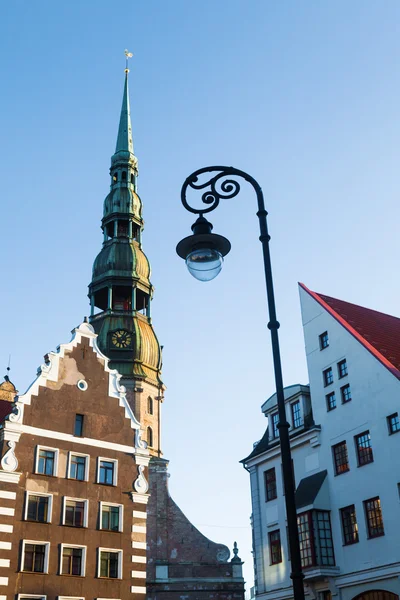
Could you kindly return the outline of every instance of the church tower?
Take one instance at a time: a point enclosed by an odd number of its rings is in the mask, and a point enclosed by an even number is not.
[[[136,416],[146,431],[146,439],[152,456],[161,456],[160,443],[160,410],[164,389],[161,379],[161,350],[151,322],[151,303],[154,289],[150,281],[150,264],[142,248],[142,234],[144,226],[142,215],[142,203],[137,191],[138,163],[133,146],[128,83],[128,71],[126,67],[123,98],[115,153],[112,157],[110,170],[111,182],[110,192],[105,199],[101,226],[104,238],[101,250],[94,261],[89,293],[91,308],[90,322],[98,335],[98,344],[101,350],[110,360],[110,367],[118,370],[122,375],[128,398]]]

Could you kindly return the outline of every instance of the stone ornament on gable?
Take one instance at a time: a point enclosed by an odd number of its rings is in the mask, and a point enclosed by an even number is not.
[[[23,409],[24,407],[22,403],[16,402],[15,401],[12,411],[8,416],[7,419],[12,422],[15,423],[20,423],[22,422],[23,414]]]
[[[147,442],[143,440],[142,439],[142,435],[143,431],[140,429],[136,429],[135,432],[135,447],[138,448],[143,449],[147,449]]]
[[[8,445],[9,449],[7,451],[4,455],[1,461],[1,467],[4,471],[11,472],[16,471],[18,465],[18,461],[16,457],[14,452],[16,444],[16,441],[8,441],[7,445]]]
[[[216,557],[218,562],[227,562],[229,558],[230,554],[229,548],[223,547],[219,549],[218,549]]]
[[[134,483],[134,488],[137,493],[142,494],[146,494],[149,488],[148,482],[143,474],[143,472],[145,468],[143,465],[139,465],[138,468],[138,473],[139,473],[138,477]]]

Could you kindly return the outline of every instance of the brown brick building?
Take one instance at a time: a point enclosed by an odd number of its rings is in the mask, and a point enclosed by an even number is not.
[[[142,248],[142,202],[137,191],[138,164],[133,148],[127,68],[116,148],[111,160],[110,191],[104,201],[102,224],[103,245],[94,262],[89,290],[90,306],[90,324],[84,323],[75,332],[73,342],[50,354],[35,383],[15,404],[0,433],[3,446],[0,476],[0,600],[25,600],[32,598],[51,600],[124,600],[148,592],[149,600],[243,600],[244,583],[236,548],[232,561],[227,547],[207,540],[188,520],[169,495],[167,485],[167,462],[161,456],[161,410],[165,388],[161,378],[161,348],[152,325],[151,306],[154,289],[150,280],[150,264]],[[3,385],[4,402],[0,402],[0,420],[9,410],[15,391],[8,380]]]
[[[143,598],[145,594],[146,560],[146,514],[149,453],[141,439],[141,429],[127,401],[124,387],[120,383],[120,375],[109,368],[107,358],[98,350],[96,336],[90,324],[84,323],[73,332],[72,341],[59,347],[57,352],[50,353],[30,389],[12,404],[6,399],[0,401],[2,413],[7,412],[6,402],[12,410],[5,419],[1,430],[0,515],[0,598],[82,599],[95,598]]]

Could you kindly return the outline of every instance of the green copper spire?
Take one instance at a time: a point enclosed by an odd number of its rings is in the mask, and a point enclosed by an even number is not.
[[[134,154],[133,146],[132,133],[129,96],[128,77],[129,70],[125,69],[125,81],[122,105],[119,126],[118,135],[115,153],[116,154],[120,152],[129,152],[130,154]]]

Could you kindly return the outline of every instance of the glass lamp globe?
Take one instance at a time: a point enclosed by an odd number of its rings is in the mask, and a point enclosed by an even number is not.
[[[223,255],[217,250],[209,248],[203,248],[201,249],[197,249],[191,252],[187,255],[186,262],[187,267],[191,275],[198,280],[204,282],[213,280],[221,271],[223,264]]]

